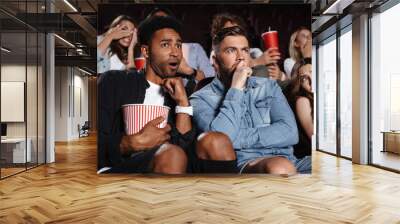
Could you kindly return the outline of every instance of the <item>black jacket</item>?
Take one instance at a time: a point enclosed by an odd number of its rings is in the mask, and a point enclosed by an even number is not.
[[[145,78],[143,73],[119,71],[109,71],[99,75],[98,82],[98,165],[98,169],[105,167],[114,167],[124,162],[125,157],[120,152],[120,142],[124,134],[124,124],[121,106],[125,104],[140,104],[144,102],[146,90],[150,85]],[[168,123],[172,126],[170,143],[175,144],[185,149],[191,146],[195,138],[195,132],[194,128],[185,134],[180,134],[175,125],[175,102],[166,93],[165,104],[171,108],[168,118]],[[193,121],[191,126],[194,127]]]

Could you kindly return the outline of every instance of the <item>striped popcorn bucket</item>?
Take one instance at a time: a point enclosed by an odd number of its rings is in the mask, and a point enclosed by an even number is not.
[[[166,119],[156,127],[162,128],[166,126],[168,118],[168,115],[170,108],[166,106],[155,105],[133,104],[127,104],[122,106],[125,126],[125,131],[127,135],[132,135],[137,133],[150,121],[156,118],[162,116]]]

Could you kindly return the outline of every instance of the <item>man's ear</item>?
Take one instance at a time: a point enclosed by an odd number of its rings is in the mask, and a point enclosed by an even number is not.
[[[149,59],[149,49],[148,45],[142,45],[141,48],[141,53],[143,57],[147,59],[148,57]]]
[[[213,66],[217,73],[219,70],[219,60],[216,56],[214,51],[214,54],[212,55],[213,65]]]

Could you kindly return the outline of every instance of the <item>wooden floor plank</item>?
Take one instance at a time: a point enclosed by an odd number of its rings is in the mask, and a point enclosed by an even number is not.
[[[219,175],[185,176],[151,176],[120,174],[96,175],[96,137],[87,137],[74,142],[56,144],[56,163],[42,166],[0,181],[0,223],[308,223],[400,223],[400,175],[369,166],[356,165],[347,160],[340,159],[320,152],[313,152],[313,174],[288,177],[261,175],[224,176]]]

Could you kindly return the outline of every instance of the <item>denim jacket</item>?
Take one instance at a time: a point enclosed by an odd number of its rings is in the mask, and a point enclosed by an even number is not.
[[[194,110],[194,119],[200,132],[211,131],[217,131],[222,132],[229,136],[236,151],[277,151],[282,151],[289,156],[293,156],[293,151],[292,146],[298,142],[298,133],[295,119],[292,111],[286,99],[276,81],[267,78],[255,77],[250,77],[247,82],[246,88],[242,91],[234,88],[226,89],[221,81],[216,77],[212,82],[203,88],[191,95],[190,102]]]

